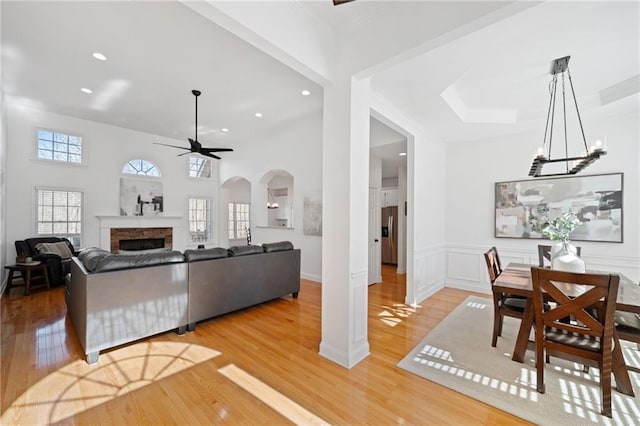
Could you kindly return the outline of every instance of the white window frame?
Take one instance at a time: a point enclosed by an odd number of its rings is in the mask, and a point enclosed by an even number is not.
[[[228,236],[230,240],[241,239],[246,239],[246,229],[240,229],[238,222],[246,223],[246,228],[250,228],[251,224],[251,207],[250,203],[234,202],[229,202],[227,208],[229,216],[228,220],[227,231]],[[246,206],[247,220],[238,220],[238,206]]]
[[[82,165],[86,165],[87,159],[87,149],[86,138],[77,132],[56,129],[45,126],[36,126],[35,129],[34,139],[35,143],[34,148],[34,159],[53,164],[77,166]],[[80,154],[79,152],[80,161],[78,162],[56,159],[55,156],[56,152],[65,153],[55,149],[56,142],[55,141],[55,136],[52,136],[54,140],[50,141],[52,144],[52,150],[42,149],[44,151],[51,151],[54,158],[46,158],[40,157],[41,148],[40,147],[40,131],[50,132],[54,134],[63,135],[69,137],[75,137],[80,138]],[[69,155],[68,149],[69,143],[68,142],[58,142],[58,144],[62,143],[67,145],[67,150],[66,154]]]
[[[188,236],[190,244],[200,244],[210,242],[212,242],[214,238],[214,214],[215,204],[213,198],[198,196],[188,196],[187,215],[187,220]],[[197,217],[197,213],[198,207],[195,212],[191,205],[192,200],[207,203],[207,209],[204,213],[204,219]],[[208,236],[205,231],[205,239],[194,239],[192,232],[196,232],[197,232],[198,222],[204,222],[205,226],[208,230]],[[196,229],[192,231],[192,225],[194,225]]]
[[[121,173],[126,176],[139,176],[151,178],[161,178],[162,174],[159,167],[153,162],[149,160],[142,158],[136,158],[126,162],[122,168]],[[147,163],[150,167],[145,171],[141,169],[141,172],[133,173],[125,170],[130,164],[133,169],[134,167],[133,162],[137,162],[137,161],[141,162]],[[157,171],[157,175],[153,174],[147,174],[149,169],[154,169]]]
[[[86,198],[83,190],[75,188],[58,187],[36,186],[34,189],[34,217],[35,235],[40,236],[49,236],[64,237],[69,239],[76,250],[81,248],[83,243],[83,231],[85,227],[84,219],[85,201]],[[67,216],[67,229],[69,223],[78,223],[80,228],[79,233],[61,232],[56,232],[53,229],[55,222],[52,216],[51,221],[41,220],[40,191],[64,192],[69,193],[71,192],[80,194],[79,219],[76,221],[69,221]],[[52,233],[40,232],[40,223],[52,223]],[[55,207],[52,203],[51,208],[51,215],[53,215]],[[67,203],[66,208],[70,208]]]
[[[201,180],[209,180],[213,179],[215,170],[215,163],[209,158],[205,158],[201,156],[193,155],[189,155],[187,162],[187,174],[189,178]],[[196,175],[192,175],[192,170],[196,171],[195,168],[192,168],[192,160],[201,161],[205,164],[209,163],[210,171],[210,177],[205,177]]]

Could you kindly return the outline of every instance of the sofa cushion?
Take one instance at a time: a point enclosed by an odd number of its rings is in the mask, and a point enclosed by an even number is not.
[[[78,259],[82,262],[86,270],[92,273],[95,269],[97,263],[105,257],[112,254],[108,251],[94,247],[82,250],[78,255]]]
[[[252,245],[246,246],[233,246],[228,249],[229,256],[239,256],[255,254],[264,252],[262,246]]]
[[[292,243],[288,241],[280,241],[282,242],[268,243],[261,244],[263,249],[266,253],[278,251],[292,250],[294,247]]]
[[[216,247],[217,248],[203,249],[191,249],[185,250],[184,255],[187,262],[212,259],[225,258],[229,256],[228,250],[224,248]]]
[[[178,251],[168,251],[170,252],[134,255],[122,254],[113,254],[104,257],[98,261],[93,272],[97,273],[106,271],[137,268],[162,264],[175,263],[184,262],[184,257],[182,253]]]
[[[45,242],[39,243],[35,246],[36,250],[40,253],[50,253],[55,254],[59,256],[63,259],[70,259],[73,255],[73,253],[70,249],[66,242],[59,242],[47,243]]]
[[[29,249],[28,255],[34,255],[39,253],[36,246],[41,243],[46,243],[65,242],[71,251],[73,252],[73,246],[67,238],[48,236],[46,237],[34,237],[25,239],[24,241],[27,245]]]

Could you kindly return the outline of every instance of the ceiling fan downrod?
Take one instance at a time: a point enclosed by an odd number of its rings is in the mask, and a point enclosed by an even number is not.
[[[192,94],[196,97],[195,108],[195,130],[194,141],[197,141],[197,134],[198,126],[197,122],[198,118],[198,96],[202,95],[201,94],[201,91],[197,90],[193,89],[195,90],[192,90]]]

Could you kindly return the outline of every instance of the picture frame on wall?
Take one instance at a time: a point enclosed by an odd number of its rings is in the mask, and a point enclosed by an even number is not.
[[[610,174],[588,175],[499,182],[495,182],[495,216],[494,237],[499,238],[536,239],[546,239],[542,232],[547,222],[566,213],[573,213],[581,222],[570,235],[571,241],[587,241],[623,243],[623,172]]]

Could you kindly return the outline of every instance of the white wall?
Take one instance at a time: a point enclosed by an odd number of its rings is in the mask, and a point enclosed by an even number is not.
[[[187,199],[191,196],[198,196],[218,198],[217,165],[214,169],[214,180],[201,180],[188,177],[187,157],[177,157],[175,149],[152,145],[156,142],[185,145],[186,141],[171,140],[153,135],[13,105],[7,105],[7,154],[11,159],[6,168],[7,182],[6,202],[8,207],[6,219],[7,227],[6,242],[13,244],[14,240],[35,236],[35,187],[40,186],[76,189],[84,192],[83,217],[83,247],[100,246],[108,249],[108,242],[100,241],[101,235],[99,215],[119,216],[119,185],[122,168],[127,161],[137,158],[144,158],[156,164],[161,170],[164,196],[164,216],[171,216],[176,225],[174,229],[174,249],[183,250],[188,247],[187,218]],[[87,165],[65,165],[35,159],[36,129],[37,125],[82,136],[87,160]],[[166,226],[157,219],[143,217],[136,222],[141,226]],[[10,249],[5,256],[5,260],[13,260],[16,249]],[[131,219],[124,226],[131,226]],[[113,218],[117,222],[124,219]]]
[[[6,121],[7,115],[4,94],[0,92],[0,267],[2,272],[0,274],[0,294],[3,293],[5,286],[5,278],[7,275],[4,267],[8,262],[13,263],[14,258],[9,258],[7,254],[7,249],[9,241],[6,237],[7,193],[7,187],[6,183],[7,179],[7,137],[6,133],[7,129]]]
[[[499,138],[495,140],[447,145],[446,192],[446,230],[448,253],[447,285],[473,290],[488,292],[489,288],[485,263],[481,254],[494,244],[497,248],[504,264],[513,261],[537,264],[537,245],[541,240],[529,240],[494,238],[494,182],[526,179],[536,145],[541,143],[541,132]],[[608,154],[587,168],[579,175],[624,172],[624,244],[611,243],[579,242],[588,269],[614,269],[637,281],[640,277],[640,204],[638,187],[640,186],[639,142],[638,117],[628,116],[597,121],[593,118],[585,118],[585,130],[594,135],[608,135]]]
[[[308,191],[317,191],[322,189],[322,114],[319,113],[285,125],[267,134],[259,135],[256,139],[247,141],[246,145],[237,148],[233,156],[229,156],[220,165],[220,179],[223,183],[229,178],[237,176],[247,179],[252,184],[251,202],[252,244],[287,240],[302,250],[302,277],[316,281],[321,281],[321,259],[322,237],[304,235],[302,229],[304,193]],[[293,176],[293,228],[272,228],[260,227],[267,223],[266,188],[263,193],[258,188],[262,187],[260,180],[269,170],[285,170]]]

